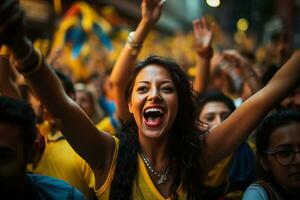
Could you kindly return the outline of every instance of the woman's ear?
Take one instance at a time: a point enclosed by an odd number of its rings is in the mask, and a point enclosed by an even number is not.
[[[129,113],[133,114],[131,113],[133,113],[132,108],[132,103],[130,102],[128,103],[128,107]]]

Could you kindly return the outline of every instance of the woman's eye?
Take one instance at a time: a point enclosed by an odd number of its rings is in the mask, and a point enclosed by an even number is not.
[[[143,86],[139,87],[137,89],[138,92],[146,92],[147,91],[147,87]]]
[[[283,157],[288,157],[292,155],[293,153],[293,151],[289,149],[285,150],[284,150],[277,152],[277,155]]]
[[[171,87],[163,87],[161,90],[168,93],[173,92],[173,88]]]
[[[205,119],[207,122],[210,122],[214,120],[214,116],[206,116]]]

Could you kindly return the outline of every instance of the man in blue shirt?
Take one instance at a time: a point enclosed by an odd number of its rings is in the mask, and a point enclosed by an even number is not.
[[[50,177],[26,173],[26,165],[31,162],[34,156],[35,149],[37,148],[37,143],[35,143],[36,135],[36,121],[34,113],[30,105],[22,101],[6,97],[0,96],[0,199],[30,199],[34,200],[39,199],[62,200],[60,199],[77,200],[86,199],[78,190],[64,182]]]

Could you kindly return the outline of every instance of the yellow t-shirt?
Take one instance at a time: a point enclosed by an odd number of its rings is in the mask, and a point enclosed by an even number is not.
[[[207,177],[203,183],[205,186],[214,187],[218,187],[225,183],[229,180],[229,170],[231,163],[233,154],[231,154],[217,163],[209,172]],[[243,194],[243,191],[237,190],[226,194],[225,196],[231,199],[241,199]],[[252,142],[248,141],[248,145],[249,145],[253,152],[255,152],[255,146]]]
[[[34,173],[45,175],[57,178],[63,180],[80,190],[88,199],[92,199],[95,197],[94,188],[95,182],[93,173],[91,169],[87,163],[77,154],[63,137],[61,133],[57,131],[53,136],[49,131],[46,135],[44,131],[48,129],[44,129],[40,132],[45,136],[46,140],[45,149],[40,160],[38,162],[34,168],[31,166],[31,171]],[[42,126],[44,128],[47,126]]]
[[[213,187],[217,187],[228,181],[229,177],[228,178],[229,169],[232,159],[233,154],[231,154],[217,163],[209,172],[207,177],[203,184],[206,186]],[[256,150],[255,144],[249,141],[247,142],[252,150],[254,154]]]
[[[213,187],[217,187],[228,181],[228,172],[230,165],[232,157],[232,153],[231,155],[225,158],[220,161],[210,170],[206,179],[203,184],[206,186]]]
[[[171,198],[164,198],[159,192],[156,188],[151,179],[148,173],[145,165],[140,155],[138,153],[138,170],[136,178],[133,185],[132,192],[134,198],[132,199],[141,200],[168,200]],[[118,139],[114,137],[116,142],[114,155],[110,172],[103,186],[95,191],[98,200],[107,200],[109,199],[109,195],[110,185],[113,179],[114,174],[116,165],[116,161],[119,147],[119,141]],[[177,191],[178,192],[179,200],[183,200],[187,198],[187,194],[183,191],[182,187],[179,187]]]
[[[106,132],[114,136],[116,135],[116,133],[115,129],[112,124],[110,118],[111,117],[105,117],[104,119],[99,122],[96,126],[98,129]]]

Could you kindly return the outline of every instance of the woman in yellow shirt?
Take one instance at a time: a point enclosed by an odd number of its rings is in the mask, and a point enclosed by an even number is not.
[[[56,121],[65,137],[78,154],[85,159],[93,170],[95,177],[95,189],[101,189],[106,183],[110,185],[110,199],[137,199],[132,190],[135,186],[140,167],[138,161],[140,156],[147,170],[148,178],[153,185],[146,188],[145,192],[154,189],[163,198],[181,198],[180,188],[182,188],[185,199],[202,199],[200,184],[205,171],[200,170],[213,165],[233,151],[256,126],[264,116],[292,90],[299,84],[300,76],[299,70],[300,62],[300,52],[296,52],[294,56],[283,66],[268,84],[255,95],[248,99],[219,126],[211,130],[211,134],[206,136],[206,147],[203,148],[204,139],[201,135],[204,131],[196,130],[196,112],[192,90],[190,83],[185,74],[176,63],[156,57],[151,57],[140,63],[132,76],[133,64],[143,41],[151,28],[159,18],[162,8],[162,3],[158,0],[142,0],[142,19],[137,28],[134,35],[130,35],[129,41],[121,53],[115,66],[116,71],[112,75],[113,89],[116,95],[116,104],[121,108],[120,112],[129,110],[130,116],[125,112],[117,117],[123,124],[130,123],[134,126],[123,126],[131,130],[124,133],[125,140],[120,136],[120,146],[117,139],[98,130],[93,123],[83,112],[74,101],[64,94],[62,86],[50,67],[45,63],[39,51],[33,49],[24,32],[22,12],[16,0],[8,0],[0,2],[0,19],[6,19],[0,22],[0,43],[6,44],[11,50],[17,61],[17,70],[25,76],[30,86],[41,101]],[[111,166],[116,166],[115,171]]]

